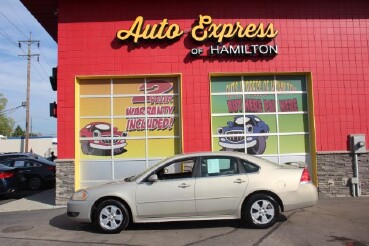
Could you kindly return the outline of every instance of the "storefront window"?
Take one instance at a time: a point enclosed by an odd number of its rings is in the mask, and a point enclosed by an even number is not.
[[[306,77],[293,75],[251,76],[215,76],[211,78],[212,143],[213,151],[226,150],[243,152],[260,156],[281,163],[286,160],[291,161],[305,161],[309,162],[310,157],[309,124],[309,119]]]
[[[109,180],[122,178],[128,175],[132,175],[148,167],[157,161],[171,155],[177,154],[181,152],[180,130],[179,85],[178,77],[163,77],[159,78],[144,77],[140,78],[83,79],[79,80],[79,100],[79,137],[81,172],[81,184],[88,186]],[[98,178],[90,174],[89,168],[100,170],[104,169],[103,175]],[[138,164],[134,167],[132,163]]]

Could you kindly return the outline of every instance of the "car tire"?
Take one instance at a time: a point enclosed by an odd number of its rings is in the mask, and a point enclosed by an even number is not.
[[[40,190],[42,188],[43,184],[43,183],[42,179],[38,176],[32,176],[28,179],[27,184],[28,182],[28,188],[31,190]]]
[[[114,149],[114,155],[119,155],[125,152],[123,151],[125,150],[122,146],[121,148]]]
[[[246,203],[243,210],[243,217],[246,223],[253,228],[259,229],[263,229],[268,228],[274,225],[276,221],[280,214],[279,204],[275,200],[275,199],[270,196],[266,194],[256,194],[251,197]]]
[[[258,136],[257,139],[257,143],[252,147],[248,148],[248,153],[250,154],[259,155],[264,153],[266,148],[266,137],[262,136]]]
[[[83,141],[81,144],[81,149],[83,154],[86,155],[93,155],[94,153],[94,149],[90,147],[90,145],[88,141]]]
[[[130,215],[126,206],[119,201],[115,200],[106,200],[99,204],[94,215],[94,220],[95,224],[99,229],[101,231],[105,233],[113,234],[114,233],[118,233],[125,229],[128,225],[130,220]]]

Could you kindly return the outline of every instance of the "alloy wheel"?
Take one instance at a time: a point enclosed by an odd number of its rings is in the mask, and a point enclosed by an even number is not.
[[[124,219],[123,213],[122,213],[121,209],[114,205],[108,205],[102,209],[99,215],[99,220],[101,227],[102,227],[108,230],[114,230],[118,228],[122,223]]]
[[[275,216],[275,210],[274,206],[270,201],[266,200],[257,200],[252,204],[250,212],[251,214],[252,220],[253,220],[255,224],[259,224],[263,225],[267,224],[271,222]]]

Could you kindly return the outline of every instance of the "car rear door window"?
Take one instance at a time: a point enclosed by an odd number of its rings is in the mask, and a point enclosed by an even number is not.
[[[216,176],[229,175],[238,174],[239,172],[237,162],[235,158],[227,157],[205,157],[201,158],[201,177]]]
[[[26,163],[26,167],[39,167],[42,165],[36,162],[31,161],[27,161]]]

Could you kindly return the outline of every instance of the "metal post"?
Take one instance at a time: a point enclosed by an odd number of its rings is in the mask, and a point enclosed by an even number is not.
[[[355,152],[354,157],[355,170],[356,186],[356,195],[357,197],[361,196],[360,184],[359,179],[359,170],[357,154]]]

